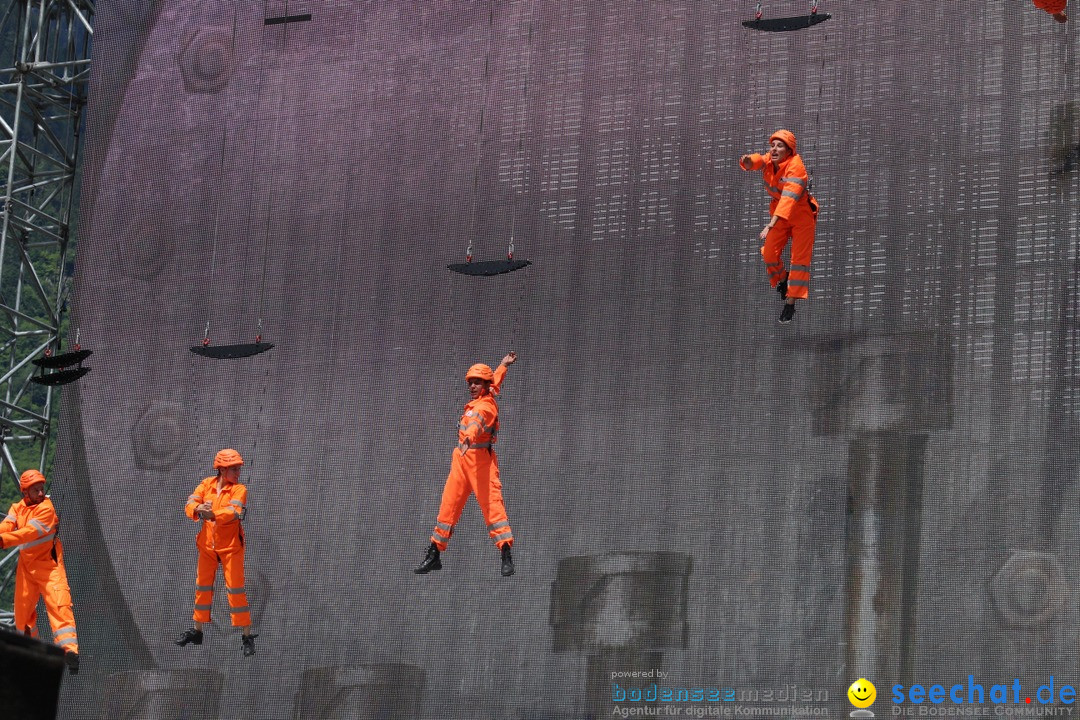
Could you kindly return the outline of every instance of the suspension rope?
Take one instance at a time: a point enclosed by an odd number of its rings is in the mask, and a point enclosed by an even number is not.
[[[529,85],[531,70],[531,59],[533,48],[534,16],[530,13],[527,37],[527,47],[522,98],[523,104],[523,115],[518,135],[517,155],[522,159],[522,195],[528,190],[529,173],[528,175],[529,164],[524,153],[524,146],[525,128],[529,119]],[[507,254],[507,260],[513,260],[518,203],[516,195],[512,193],[511,222],[510,238]],[[513,185],[511,181],[511,192],[513,193]]]
[[[473,256],[473,248],[474,240],[477,235],[477,221],[479,198],[480,165],[482,153],[486,107],[488,103],[490,88],[490,69],[492,48],[494,43],[495,26],[494,22],[495,8],[495,1],[491,0],[489,4],[489,26],[488,43],[486,51],[483,78],[483,89],[477,140],[476,159],[474,167],[473,201],[471,215],[471,225],[472,231],[466,251],[466,262],[471,263]]]
[[[269,235],[271,214],[269,204],[269,200],[272,193],[268,192],[267,196],[268,204],[263,236],[263,263],[260,278],[259,298],[256,306],[257,312],[256,332],[255,343],[261,343],[263,328],[263,313],[265,305],[266,280],[269,256]],[[261,147],[260,137],[261,125],[256,130],[255,141],[252,147],[252,167],[254,171],[257,150]],[[256,95],[258,106],[261,105],[264,82],[266,73],[265,69],[260,74],[258,87]],[[250,219],[252,213],[253,193],[249,193],[249,201],[248,218]],[[288,23],[283,30],[283,43],[287,41]],[[284,14],[288,17],[288,1],[286,0]],[[265,57],[262,62],[265,68]]]
[[[534,34],[536,23],[537,3],[529,1],[529,9],[525,69],[522,96],[522,115],[518,138],[518,156],[522,162],[521,181],[521,194],[523,198],[530,196],[530,164],[524,146],[524,140],[530,117],[530,88],[532,57],[534,50]],[[517,305],[511,327],[511,347],[515,352],[518,348],[518,329],[524,325],[531,327],[531,323],[523,323],[521,317],[527,305],[526,300],[530,281],[527,277],[521,284],[517,299]],[[519,209],[522,204],[514,194],[513,199],[510,241],[507,254],[508,260],[513,260],[515,234]],[[513,193],[513,182],[510,189]]]
[[[209,271],[210,280],[208,284],[207,295],[207,314],[202,343],[204,347],[210,345],[210,330],[213,308],[213,297],[215,290],[216,262],[220,224],[221,220],[222,192],[220,192],[223,181],[225,156],[227,146],[228,126],[222,128],[221,145],[219,155],[218,176],[219,192],[215,193],[214,224],[212,234],[212,250]],[[234,10],[230,55],[235,61],[238,20],[237,14]]]

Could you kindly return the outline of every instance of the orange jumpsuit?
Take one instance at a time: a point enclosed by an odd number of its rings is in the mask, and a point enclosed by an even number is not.
[[[440,551],[444,551],[470,494],[475,494],[492,540],[500,548],[513,545],[513,536],[504,506],[497,458],[494,449],[498,431],[498,408],[495,400],[507,371],[506,365],[500,365],[494,372],[494,377],[488,393],[466,404],[459,425],[459,444],[452,452],[451,468],[444,489],[436,524],[430,539]],[[471,443],[465,451],[466,439]]]
[[[1053,15],[1064,13],[1067,5],[1067,0],[1033,0],[1033,4],[1038,8],[1042,9]]]
[[[807,300],[810,278],[810,270],[818,209],[816,201],[808,191],[809,178],[801,157],[794,153],[775,169],[767,155],[749,154],[750,166],[739,164],[745,170],[762,170],[766,189],[771,197],[770,213],[779,219],[768,233],[761,251],[772,288],[787,279],[787,297]],[[790,272],[785,270],[781,254],[790,237],[792,243]]]
[[[244,537],[242,521],[246,511],[247,488],[241,483],[225,484],[218,493],[218,476],[204,478],[188,499],[185,510],[188,517],[203,524],[196,540],[198,556],[193,621],[204,623],[210,623],[214,583],[218,565],[222,565],[231,616],[231,625],[239,627],[251,626],[250,614],[246,595],[244,569]],[[215,520],[202,520],[196,513],[197,506],[209,501],[215,514]]]
[[[51,500],[47,497],[36,505],[28,505],[25,500],[11,505],[7,515],[0,523],[0,541],[5,549],[21,545],[16,574],[14,613],[17,630],[34,637],[38,637],[36,609],[39,597],[43,597],[53,635],[53,642],[67,651],[78,653],[78,644],[71,595],[64,566],[62,546],[58,538],[59,520]]]

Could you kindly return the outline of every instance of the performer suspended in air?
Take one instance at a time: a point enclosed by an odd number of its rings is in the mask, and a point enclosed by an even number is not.
[[[46,477],[35,468],[22,473],[19,485],[24,499],[10,506],[6,517],[0,523],[0,548],[20,547],[16,573],[14,608],[14,620],[17,631],[37,638],[37,606],[39,598],[44,599],[54,643],[64,649],[69,672],[76,675],[79,667],[78,643],[71,596],[63,560],[63,550],[59,538],[59,520],[51,500],[45,493]]]
[[[771,197],[769,222],[759,234],[759,238],[764,242],[761,251],[771,285],[786,303],[778,320],[782,323],[790,322],[795,312],[795,301],[808,299],[811,261],[814,242],[818,205],[809,192],[809,177],[801,157],[797,153],[796,137],[790,131],[781,129],[773,133],[769,139],[769,147],[765,154],[746,154],[739,161],[743,170],[762,170],[766,189]],[[781,254],[789,239],[791,240],[791,271],[785,269]]]
[[[230,611],[232,626],[241,628],[243,655],[250,656],[255,655],[255,646],[245,586],[244,561],[245,554],[242,522],[246,513],[247,488],[238,481],[243,459],[234,449],[223,449],[216,454],[214,464],[217,474],[203,480],[187,500],[185,512],[189,518],[202,524],[196,540],[198,555],[193,619],[195,623],[175,641],[177,645],[201,644],[203,640],[203,625],[210,622],[214,584],[218,566],[222,566]]]
[[[468,369],[465,377],[472,400],[464,406],[464,411],[459,423],[459,443],[452,452],[451,469],[444,488],[438,516],[424,560],[414,571],[419,574],[441,569],[440,553],[445,550],[470,494],[475,494],[491,538],[501,552],[501,575],[510,577],[515,571],[511,551],[513,536],[504,506],[498,465],[494,447],[499,429],[497,398],[509,365],[516,363],[517,355],[511,350],[494,371],[487,365],[475,364]]]

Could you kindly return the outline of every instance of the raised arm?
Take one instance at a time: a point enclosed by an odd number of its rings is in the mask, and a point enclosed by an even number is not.
[[[505,355],[500,364],[495,370],[492,384],[490,390],[494,395],[498,395],[501,389],[502,382],[505,378],[509,366],[516,362],[518,356],[515,351],[510,351]]]

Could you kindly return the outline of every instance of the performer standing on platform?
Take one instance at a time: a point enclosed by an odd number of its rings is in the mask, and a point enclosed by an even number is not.
[[[809,192],[809,177],[801,157],[797,153],[796,137],[790,131],[781,129],[773,133],[769,139],[770,144],[766,154],[746,154],[739,161],[743,170],[762,170],[766,189],[771,197],[769,222],[758,235],[764,243],[761,250],[771,286],[778,291],[785,304],[779,319],[781,323],[791,322],[795,311],[795,299],[808,299],[812,252],[814,243],[818,205]],[[785,269],[781,254],[789,239],[792,243],[790,272]]]
[[[441,569],[440,553],[445,550],[470,494],[475,494],[491,538],[501,552],[501,575],[510,577],[515,571],[511,551],[513,536],[504,506],[496,454],[494,449],[499,425],[496,399],[509,366],[517,361],[517,353],[510,351],[495,371],[485,364],[475,364],[469,368],[465,377],[472,400],[464,406],[464,412],[459,422],[459,442],[452,454],[450,473],[445,484],[436,524],[431,537],[431,543],[423,561],[414,571],[419,574]]]
[[[1068,19],[1066,12],[1067,0],[1033,0],[1033,4],[1037,7],[1051,14],[1056,21],[1060,23],[1066,23]]]
[[[230,609],[232,626],[242,628],[242,644],[244,657],[255,655],[255,646],[245,586],[244,563],[244,535],[242,522],[246,513],[247,488],[237,480],[244,460],[236,450],[224,449],[215,454],[214,465],[218,475],[205,478],[188,499],[185,510],[188,517],[203,524],[196,539],[198,556],[193,621],[195,626],[188,629],[175,641],[177,645],[201,644],[203,639],[203,625],[210,622],[214,584],[218,566],[222,566]]]
[[[14,618],[17,631],[37,638],[37,606],[39,598],[43,597],[53,634],[53,642],[65,650],[65,657],[70,674],[77,674],[79,667],[78,644],[70,590],[63,561],[63,550],[59,538],[59,520],[51,500],[45,493],[46,478],[36,468],[21,473],[20,484],[23,500],[11,506],[6,517],[0,523],[0,548],[20,547],[16,576],[14,608]]]

